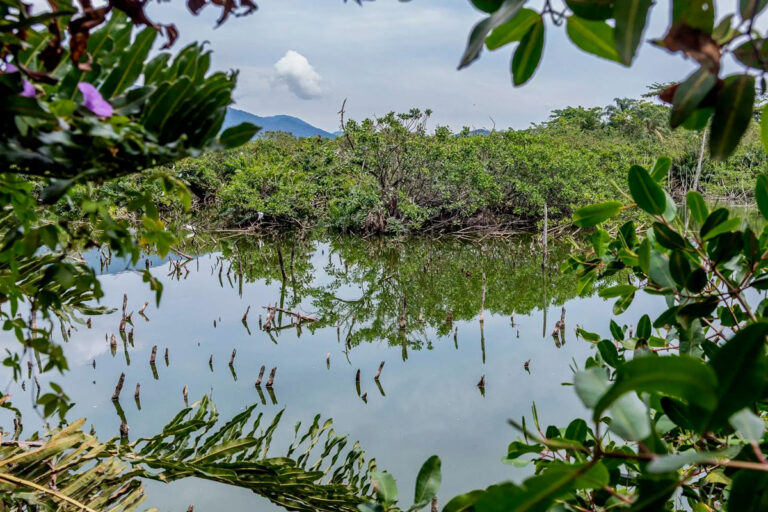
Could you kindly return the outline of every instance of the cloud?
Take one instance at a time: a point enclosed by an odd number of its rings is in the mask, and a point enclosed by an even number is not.
[[[274,83],[284,85],[294,94],[299,98],[307,100],[322,97],[325,93],[325,83],[322,77],[313,67],[305,56],[293,50],[289,50],[283,57],[274,64],[274,72],[273,79]]]

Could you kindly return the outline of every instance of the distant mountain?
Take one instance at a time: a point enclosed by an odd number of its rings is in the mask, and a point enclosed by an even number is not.
[[[298,137],[314,137],[319,136],[325,138],[335,138],[334,134],[315,127],[296,117],[285,115],[281,115],[262,117],[240,110],[232,108],[228,108],[222,129],[244,122],[250,122],[263,128],[258,134],[262,136],[265,132],[276,131],[286,132]]]

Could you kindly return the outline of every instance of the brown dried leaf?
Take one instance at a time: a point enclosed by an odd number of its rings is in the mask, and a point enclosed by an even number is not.
[[[167,40],[160,49],[167,49],[171,47],[174,43],[178,37],[178,30],[175,24],[167,24],[162,26],[162,28],[165,33]]]
[[[198,15],[202,8],[207,4],[206,0],[187,0],[187,5],[189,9],[194,15]]]
[[[710,35],[705,32],[682,23],[679,23],[672,26],[663,40],[664,46],[669,50],[673,52],[679,51],[699,62],[702,66],[711,71],[715,74],[719,74],[720,66],[721,54],[719,46]]]

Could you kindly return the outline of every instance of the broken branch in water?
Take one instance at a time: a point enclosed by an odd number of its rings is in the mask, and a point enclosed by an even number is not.
[[[255,383],[256,388],[257,387],[260,387],[265,371],[265,365],[262,365],[257,379]]]
[[[271,314],[268,318],[268,322],[265,322],[265,326],[270,323],[270,321],[274,316],[274,312],[281,312],[287,314],[296,318],[301,322],[316,322],[318,319],[314,317],[306,315],[279,307],[275,305],[276,306],[263,306],[264,309],[268,310]]]
[[[112,396],[112,401],[118,401],[124,382],[125,378],[125,374],[121,372],[121,375],[119,379],[114,392]]]

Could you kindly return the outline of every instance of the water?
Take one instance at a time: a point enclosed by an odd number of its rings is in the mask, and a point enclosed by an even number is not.
[[[411,503],[415,478],[421,463],[432,454],[441,455],[443,471],[441,504],[454,495],[508,479],[521,479],[531,470],[501,464],[507,444],[518,437],[506,420],[529,414],[534,401],[542,423],[562,426],[585,411],[566,382],[570,382],[573,362],[582,362],[595,349],[575,336],[575,326],[607,335],[610,305],[597,297],[576,298],[575,277],[561,274],[557,269],[572,247],[568,244],[554,245],[548,265],[543,270],[538,247],[529,239],[472,241],[415,239],[403,241],[344,238],[310,241],[283,237],[278,246],[272,239],[232,238],[199,250],[204,253],[175,274],[167,259],[152,258],[152,274],[165,284],[159,310],[147,285],[124,262],[112,261],[101,278],[107,305],[119,311],[93,319],[92,329],[80,325],[66,345],[71,371],[64,377],[53,375],[76,403],[68,418],[86,417],[101,437],[117,436],[120,420],[110,399],[120,373],[127,374],[121,401],[132,439],[156,433],[184,404],[181,390],[188,385],[190,402],[209,392],[224,419],[254,403],[269,416],[286,409],[272,446],[288,446],[297,420],[308,424],[317,413],[334,420],[334,428],[359,441],[371,458],[397,478],[404,507]],[[275,510],[277,506],[248,491],[196,479],[167,485],[149,482],[147,505],[166,510],[220,510],[224,499],[228,509]],[[119,344],[114,355],[104,335],[118,334],[123,293],[128,295],[128,310],[136,311],[147,300],[146,320],[134,313],[134,346]],[[278,330],[259,330],[259,315],[266,319],[264,305],[274,304],[318,318],[317,322],[296,328],[287,314],[277,315]],[[274,388],[275,405],[265,391],[263,405],[254,383],[261,365],[278,368]],[[620,319],[633,324],[643,309],[660,312],[665,306],[656,298],[642,294]],[[563,305],[566,309],[565,343],[558,347],[551,335]],[[25,412],[25,426],[34,430],[37,418],[18,388],[15,401]],[[156,380],[148,363],[153,345],[158,345]],[[367,393],[367,404],[357,393],[354,374],[361,369],[361,393]],[[480,323],[483,273],[486,281],[484,323]],[[136,383],[141,382],[141,411],[132,400]],[[372,378],[382,360],[381,391]],[[237,349],[233,373],[227,365],[233,349]],[[0,420],[7,430],[12,418],[6,413]],[[399,327],[405,297],[405,328]],[[248,327],[240,321],[249,305]],[[476,384],[485,375],[484,395]],[[169,365],[162,357],[168,347]]]

